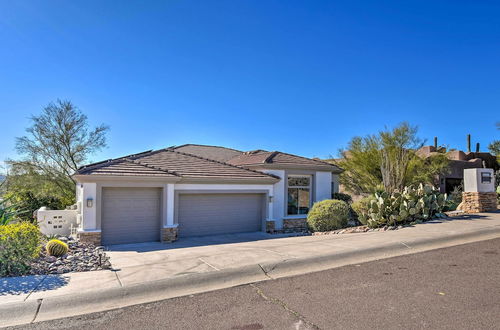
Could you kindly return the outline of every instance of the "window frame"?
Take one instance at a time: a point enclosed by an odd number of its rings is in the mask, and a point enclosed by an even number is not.
[[[311,208],[313,203],[313,175],[307,174],[286,174],[286,188],[285,192],[286,196],[285,217],[306,217]],[[308,209],[307,213],[299,213],[299,207],[297,207],[297,213],[288,213],[289,203],[288,205],[289,197],[289,189],[307,189],[309,193],[309,198]],[[309,181],[309,185],[305,186],[300,185],[295,185],[289,186],[289,178],[307,178]]]

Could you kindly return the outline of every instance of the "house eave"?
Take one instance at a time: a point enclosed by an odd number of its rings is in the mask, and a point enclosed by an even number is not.
[[[76,174],[71,177],[78,183],[87,183],[91,182],[112,181],[122,181],[153,182],[174,183],[178,182],[182,179],[179,177],[151,176],[125,175],[112,175],[80,174]]]
[[[307,165],[285,164],[251,164],[247,165],[239,165],[246,168],[255,169],[279,169],[283,170],[292,169],[323,171],[331,172],[335,174],[339,174],[343,172],[343,170],[337,167],[326,165]]]
[[[174,177],[152,176],[121,175],[100,175],[92,174],[94,175],[77,174],[72,177],[77,183],[100,182],[117,182],[121,181],[134,182],[151,182],[174,183],[222,184],[273,184],[279,181],[279,179],[271,177],[254,178],[214,177]]]
[[[206,184],[272,184],[276,183],[281,180],[276,178],[271,177],[267,178],[263,177],[264,178],[239,178],[229,177],[225,178],[217,177],[183,177],[179,183],[196,183],[201,184],[199,183]]]

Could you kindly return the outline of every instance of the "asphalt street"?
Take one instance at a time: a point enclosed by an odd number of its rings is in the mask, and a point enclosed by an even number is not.
[[[110,311],[33,324],[17,328],[40,329],[230,329],[239,330],[286,329],[500,329],[500,239],[485,241],[349,266],[293,277],[267,281],[195,295],[128,307]]]

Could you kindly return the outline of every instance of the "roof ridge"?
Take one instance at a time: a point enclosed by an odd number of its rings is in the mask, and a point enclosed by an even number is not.
[[[209,145],[197,144],[189,143],[187,144],[183,144],[178,146],[174,146],[176,145],[166,148],[168,149],[170,148],[175,149],[187,146],[195,146],[208,147],[212,147],[217,148],[226,149],[239,152],[242,153],[244,153],[245,152],[237,149],[225,147],[223,146]]]
[[[183,152],[177,151],[173,149],[167,150],[169,149],[165,149],[165,150],[170,151],[176,153],[185,155],[200,159],[209,161],[211,162],[220,164],[236,168],[255,173],[262,174],[275,178],[280,178],[276,176],[271,174],[270,174],[242,167],[223,162],[210,159],[196,155]]]
[[[77,172],[85,168],[86,168],[98,165],[109,162],[114,161],[116,161],[140,155],[154,151],[152,149],[143,152],[132,154],[116,158],[104,160],[104,161],[97,162],[81,166],[78,169],[77,167]]]
[[[297,155],[284,152],[278,151],[278,153],[286,154],[286,155],[298,157],[304,159],[311,160],[317,162],[322,163],[326,165],[338,167],[339,166],[334,165],[324,161],[316,159],[306,157]]]
[[[137,160],[127,158],[123,160],[126,161],[139,165],[140,165],[144,167],[153,169],[161,171],[178,177],[182,177],[181,175],[174,171],[169,170],[147,164],[142,163]]]
[[[87,165],[82,166],[77,169],[76,173],[80,173],[82,171],[86,171],[101,167],[98,165],[105,165],[103,164],[111,165],[118,162],[123,161],[125,160],[121,158],[117,158],[115,159],[110,159],[99,162],[94,163]]]

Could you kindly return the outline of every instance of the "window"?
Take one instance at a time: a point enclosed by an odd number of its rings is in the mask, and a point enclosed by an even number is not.
[[[492,181],[492,177],[490,172],[481,172],[481,183],[491,183]]]
[[[311,176],[288,176],[288,200],[287,215],[296,215],[307,214],[309,210],[311,201]]]
[[[333,182],[331,182],[331,198],[333,199],[335,192],[336,194],[335,187],[335,183]]]

